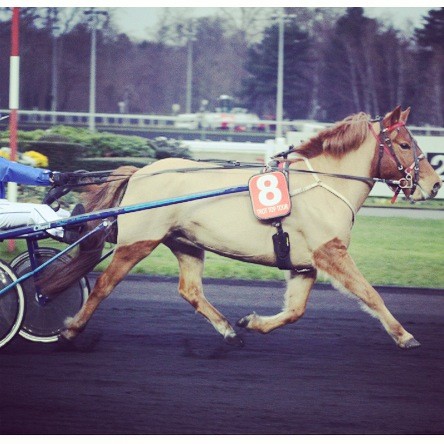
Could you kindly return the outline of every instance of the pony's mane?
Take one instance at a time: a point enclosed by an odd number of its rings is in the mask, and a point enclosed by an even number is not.
[[[349,116],[342,121],[336,123],[333,127],[327,128],[321,131],[315,136],[292,151],[306,158],[312,158],[324,153],[336,157],[341,157],[347,153],[360,147],[368,134],[369,129],[368,124],[370,117],[366,114],[363,112]]]

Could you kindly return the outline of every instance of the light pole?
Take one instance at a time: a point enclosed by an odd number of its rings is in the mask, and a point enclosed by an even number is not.
[[[195,38],[194,24],[191,22],[188,30],[185,35],[187,39],[187,62],[186,85],[186,104],[185,113],[191,113],[192,105],[192,83],[193,71],[192,67],[193,61],[193,43],[196,39]]]
[[[52,68],[51,83],[51,111],[54,113],[57,111],[57,98],[58,86],[57,65],[57,61],[58,57],[57,52],[57,42],[58,32],[60,28],[57,24],[58,10],[57,8],[50,8],[50,12],[52,33]],[[51,119],[53,124],[56,123],[56,116],[52,113]]]
[[[97,26],[99,22],[99,15],[107,16],[107,12],[103,10],[99,10],[92,8],[84,12],[89,18],[91,25],[91,44],[90,79],[89,104],[89,128],[91,131],[95,131],[95,121],[96,99],[96,38]]]
[[[283,133],[282,129],[283,109],[283,78],[284,56],[284,15],[282,7],[279,12],[278,19],[278,29],[279,33],[278,42],[278,61],[277,84],[276,111],[276,131],[275,138],[282,138]]]
[[[286,19],[294,18],[296,16],[292,14],[284,14],[283,8],[280,8],[279,13],[276,17],[278,21],[278,58],[277,81],[276,110],[276,129],[275,138],[280,140],[283,136],[282,122],[283,120],[283,98],[284,76],[284,42],[285,20]]]

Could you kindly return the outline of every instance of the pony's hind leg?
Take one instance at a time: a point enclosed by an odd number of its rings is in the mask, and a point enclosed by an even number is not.
[[[160,241],[140,241],[131,245],[119,246],[115,252],[112,261],[103,273],[99,277],[93,289],[84,305],[76,315],[65,322],[66,328],[62,333],[62,339],[72,340],[82,331],[98,306],[111,292],[115,287],[129,272],[138,262],[146,257],[159,245]]]
[[[285,297],[285,305],[281,312],[272,316],[261,316],[253,313],[239,320],[236,325],[244,328],[257,331],[261,333],[267,333],[286,324],[296,322],[305,312],[307,302],[311,289],[316,278],[316,270],[305,273],[290,272]]]
[[[237,334],[225,317],[207,300],[203,293],[202,280],[205,252],[201,249],[173,242],[166,243],[178,260],[180,271],[178,290],[182,297],[190,303],[195,309],[199,313],[204,316],[223,337],[228,344],[236,346],[243,346],[243,341]]]
[[[420,345],[409,332],[407,332],[397,320],[393,316],[387,308],[378,292],[370,285],[360,272],[348,252],[346,247],[343,242],[336,238],[323,245],[314,252],[313,259],[315,266],[326,273],[330,276],[349,292],[355,295],[365,304],[365,308],[378,318],[388,333],[401,348],[412,348]]]

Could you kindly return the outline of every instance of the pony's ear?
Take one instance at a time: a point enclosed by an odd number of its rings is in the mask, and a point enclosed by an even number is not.
[[[401,118],[402,122],[406,123],[408,119],[409,114],[410,114],[411,109],[409,106],[406,110],[401,113]]]
[[[389,127],[399,122],[401,118],[401,106],[397,106],[393,111],[387,114],[383,120],[384,127]]]

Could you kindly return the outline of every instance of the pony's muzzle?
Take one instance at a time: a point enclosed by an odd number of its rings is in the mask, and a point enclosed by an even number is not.
[[[420,181],[414,193],[410,197],[411,201],[420,201],[424,200],[433,199],[438,193],[442,185],[442,181],[435,182],[434,186],[428,187]]]
[[[431,198],[434,198],[438,193],[438,192],[442,185],[442,182],[436,182],[432,188],[431,194]]]

